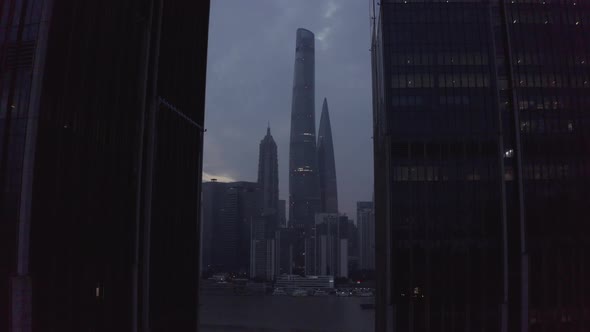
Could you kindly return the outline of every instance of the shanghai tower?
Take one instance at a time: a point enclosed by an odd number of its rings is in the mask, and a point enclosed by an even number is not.
[[[317,160],[315,126],[315,97],[314,93],[315,85],[315,72],[314,35],[311,31],[300,28],[296,34],[296,55],[294,69],[294,74],[291,121],[289,165],[290,224],[300,228],[311,228],[314,223],[314,214],[319,211],[320,200],[319,195],[319,178],[317,170]]]
[[[332,135],[327,101],[324,97],[319,128],[317,145],[318,155],[318,167],[320,188],[321,212],[328,213],[338,213],[338,205],[337,188],[336,173]]]

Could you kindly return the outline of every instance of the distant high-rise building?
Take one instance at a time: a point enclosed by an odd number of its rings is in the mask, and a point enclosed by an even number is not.
[[[279,200],[278,203],[278,227],[281,228],[287,227],[286,208],[286,200]]]
[[[315,64],[314,35],[311,31],[299,28],[296,33],[296,40],[291,119],[289,162],[289,226],[298,229],[298,234],[295,236],[293,262],[294,273],[306,273],[306,251],[312,246],[309,237],[314,226],[316,212],[320,211],[321,207],[319,188],[319,176],[317,160],[315,125]]]
[[[220,240],[220,226],[222,222],[222,215],[224,208],[225,195],[228,184],[213,179],[209,182],[202,183],[201,220],[201,271],[205,273],[221,271],[220,260],[215,250],[219,250],[217,245]]]
[[[0,2],[0,241],[0,331],[130,331],[197,330],[199,250],[199,212],[209,1],[132,1],[106,0],[93,2],[29,0],[5,0]]]
[[[337,183],[336,171],[332,136],[330,120],[328,109],[327,99],[324,98],[319,128],[317,145],[318,155],[318,165],[320,189],[321,206],[320,211],[324,213],[338,213],[338,206]]]
[[[349,274],[359,269],[359,235],[358,228],[355,224],[354,220],[349,218],[348,221],[348,268]]]
[[[359,254],[359,269],[375,269],[375,217],[374,213],[373,202],[357,202],[357,222],[358,232]]]
[[[210,182],[203,183],[203,235],[204,239],[203,252],[204,268],[210,268],[216,272],[221,272],[249,274],[251,270],[252,230],[264,230],[269,219],[263,215],[262,202],[262,191],[258,183],[241,181],[228,183]]]
[[[590,3],[586,1],[437,1],[381,0],[375,24],[372,49],[373,78],[377,293],[376,298],[376,331],[478,330],[497,331],[563,331],[587,329],[590,304],[587,267],[590,250],[590,203],[590,155],[588,110],[590,106],[590,23]]]
[[[318,213],[316,216],[316,222],[314,232],[314,244],[313,255],[309,255],[310,263],[314,268],[307,274],[324,275],[330,275],[336,277],[348,277],[348,217],[335,213]]]
[[[315,64],[314,35],[311,31],[299,28],[296,34],[296,43],[291,118],[290,146],[289,157],[289,199],[290,203],[289,210],[289,223],[295,227],[304,228],[312,228],[314,224],[314,215],[319,209],[320,200],[319,189],[319,176],[317,162],[315,120]]]
[[[270,280],[274,278],[276,261],[275,256],[275,233],[279,224],[278,175],[278,167],[277,146],[271,134],[270,125],[268,126],[266,135],[261,142],[259,149],[258,182],[261,190],[263,215],[259,218],[255,219],[252,225],[251,231],[250,276]]]
[[[276,250],[275,254],[278,262],[275,266],[276,270],[275,275],[289,274],[290,275],[294,273],[294,269],[293,268],[295,260],[296,249],[295,245],[297,244],[298,231],[293,228],[281,228],[277,230],[275,238]]]
[[[273,280],[277,271],[278,258],[276,256],[276,243],[274,231],[276,228],[271,226],[276,220],[276,214],[264,214],[252,220],[250,235],[251,233],[250,256],[250,277],[268,280]]]
[[[261,189],[263,198],[262,202],[262,206],[267,214],[274,214],[276,218],[278,211],[278,202],[279,188],[278,167],[277,146],[271,134],[270,127],[269,126],[265,137],[261,140],[259,148],[258,178],[258,182]]]

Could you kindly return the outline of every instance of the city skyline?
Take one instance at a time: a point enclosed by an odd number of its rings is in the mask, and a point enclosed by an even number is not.
[[[206,110],[205,114],[204,181],[212,178],[229,182],[240,180],[256,181],[258,144],[259,133],[265,130],[269,120],[278,149],[279,177],[279,199],[288,200],[288,168],[291,95],[293,75],[294,47],[293,39],[296,28],[305,27],[316,34],[316,110],[320,110],[324,96],[329,100],[331,121],[337,168],[340,210],[352,218],[356,215],[356,200],[370,200],[372,192],[372,137],[371,119],[369,30],[367,4],[354,1],[322,1],[295,3],[283,1],[264,1],[249,3],[234,1],[213,2],[211,12],[212,17],[209,44]],[[228,28],[237,21],[241,29]],[[318,113],[315,120],[318,128],[320,118]],[[358,15],[362,10],[366,15]]]

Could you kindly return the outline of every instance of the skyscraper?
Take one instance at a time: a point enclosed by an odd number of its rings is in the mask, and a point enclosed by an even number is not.
[[[373,202],[357,202],[357,223],[359,239],[359,269],[375,269],[375,216],[373,206]]]
[[[97,2],[24,0],[7,0],[0,3],[0,262],[0,331],[135,331],[197,330],[199,247],[199,209],[209,2],[190,3],[186,1],[145,1],[125,2],[110,0]]]
[[[319,128],[317,145],[318,155],[318,164],[320,191],[321,206],[320,211],[324,213],[338,213],[338,206],[337,183],[335,161],[330,119],[328,109],[327,99],[324,98]]]
[[[221,228],[223,215],[225,206],[225,197],[228,183],[220,182],[213,178],[210,182],[205,182],[202,184],[201,219],[202,217],[201,239],[202,243],[201,248],[201,271],[204,273],[211,273],[221,271],[223,272],[223,264],[220,258],[219,252],[221,247],[216,245],[220,241],[227,240],[222,238]]]
[[[312,273],[318,275],[330,275],[336,277],[348,277],[348,250],[349,246],[348,229],[348,217],[335,213],[319,213],[315,215],[316,221],[315,220],[314,238],[315,242],[314,249],[313,269]]]
[[[268,126],[266,136],[260,141],[259,152],[258,175],[258,183],[262,191],[262,206],[266,214],[274,214],[276,221],[274,227],[277,227],[278,219],[278,199],[279,189],[277,146],[271,134],[270,125]]]
[[[252,230],[264,230],[270,218],[265,218],[262,206],[262,191],[258,183],[242,181],[226,183],[212,181],[203,184],[203,258],[205,262],[205,267],[210,266],[215,272],[222,272],[248,274],[251,270]],[[256,233],[257,238],[261,236]]]
[[[258,177],[258,183],[262,193],[262,203],[263,215],[253,223],[251,233],[251,246],[250,273],[251,277],[257,277],[272,280],[276,271],[276,263],[278,263],[275,254],[276,250],[275,245],[275,233],[279,225],[279,209],[280,211],[278,196],[278,167],[277,146],[271,134],[270,125],[268,126],[266,135],[260,143],[259,152]]]
[[[320,198],[319,193],[319,180],[318,175],[315,127],[315,64],[314,35],[311,31],[300,28],[296,34],[296,43],[291,118],[290,146],[289,157],[289,198],[290,202],[289,211],[289,222],[296,227],[303,228],[313,228],[315,212],[319,211]]]
[[[373,80],[377,272],[376,331],[418,331],[455,330],[460,326],[466,330],[513,331],[559,331],[587,329],[590,306],[590,289],[585,281],[590,231],[589,225],[590,155],[588,109],[590,105],[589,34],[590,3],[583,1],[438,1],[382,0],[373,31]]]

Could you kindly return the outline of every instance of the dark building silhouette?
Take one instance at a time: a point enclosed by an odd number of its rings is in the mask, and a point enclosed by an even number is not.
[[[337,189],[336,168],[335,164],[333,143],[330,120],[328,109],[327,99],[324,98],[320,120],[317,145],[318,155],[318,164],[320,191],[321,206],[320,211],[324,213],[338,213],[338,200]]]
[[[203,183],[203,254],[204,268],[211,268],[210,272],[221,272],[245,275],[249,275],[251,269],[250,265],[251,259],[252,229],[260,229],[260,223],[268,224],[269,218],[263,215],[262,200],[263,196],[262,191],[258,183],[241,181],[228,183],[222,183],[214,181]]]
[[[310,238],[315,221],[315,213],[320,211],[319,173],[317,159],[315,121],[315,62],[314,35],[311,31],[299,28],[296,34],[296,41],[292,104],[289,161],[289,226],[298,230],[293,243],[293,273],[305,274],[306,266],[305,252],[313,246],[313,242]]]
[[[6,0],[0,3],[0,244],[0,331],[143,331],[188,330],[197,328],[197,311],[200,184],[209,2],[167,1],[23,1]]]
[[[263,199],[263,207],[266,213],[278,215],[279,193],[278,163],[277,150],[277,146],[271,134],[270,127],[269,125],[266,135],[260,143],[259,152],[258,175],[258,183],[262,191]]]
[[[290,203],[289,212],[289,223],[297,227],[306,228],[314,227],[314,214],[319,211],[320,198],[319,193],[319,176],[317,162],[315,120],[315,63],[314,34],[310,31],[301,28],[297,30],[296,41],[291,120],[289,163],[289,199]]]
[[[255,221],[252,225],[251,237],[250,276],[272,280],[276,269],[275,264],[277,264],[275,253],[275,235],[279,222],[279,204],[278,195],[279,191],[278,186],[278,167],[277,146],[271,134],[270,125],[268,126],[266,135],[260,143],[259,152],[258,177],[258,184],[262,192],[262,202],[263,216]]]
[[[349,275],[354,272],[359,271],[359,232],[357,227],[352,219],[348,219],[348,230],[347,228],[348,236],[348,267]]]
[[[286,208],[286,200],[278,200],[278,227],[287,227]]]
[[[276,243],[276,256],[278,260],[276,275],[288,274],[290,275],[294,273],[293,265],[294,266],[296,250],[295,245],[297,243],[298,235],[299,235],[296,229],[292,228],[281,228],[277,230],[275,239]]]
[[[249,260],[250,264],[249,277],[269,281],[273,280],[277,271],[279,260],[276,254],[276,249],[275,245],[276,241],[276,227],[274,227],[276,220],[276,214],[267,214],[263,213],[261,216],[252,219],[250,233],[250,256]]]
[[[225,205],[225,194],[229,183],[219,182],[214,178],[209,182],[203,182],[202,187],[201,216],[202,220],[201,227],[201,272],[209,274],[219,272],[223,269],[218,253],[218,242],[223,235],[220,229]]]
[[[348,234],[349,228],[348,222],[348,217],[335,213],[318,213],[316,216],[316,222],[314,230],[314,247],[311,274],[326,276],[325,275],[344,278],[348,278],[348,260],[349,238]]]
[[[373,202],[359,201],[361,202],[357,202],[357,222],[358,232],[359,254],[359,269],[370,270],[375,269],[375,215],[373,206]]]
[[[377,292],[376,303],[376,331],[451,331],[455,330],[518,331],[582,331],[590,327],[590,290],[587,286],[587,274],[590,203],[589,198],[590,124],[586,110],[590,105],[589,57],[590,3],[579,1],[466,1],[436,2],[390,0],[381,2],[374,29],[372,52],[373,68]]]

